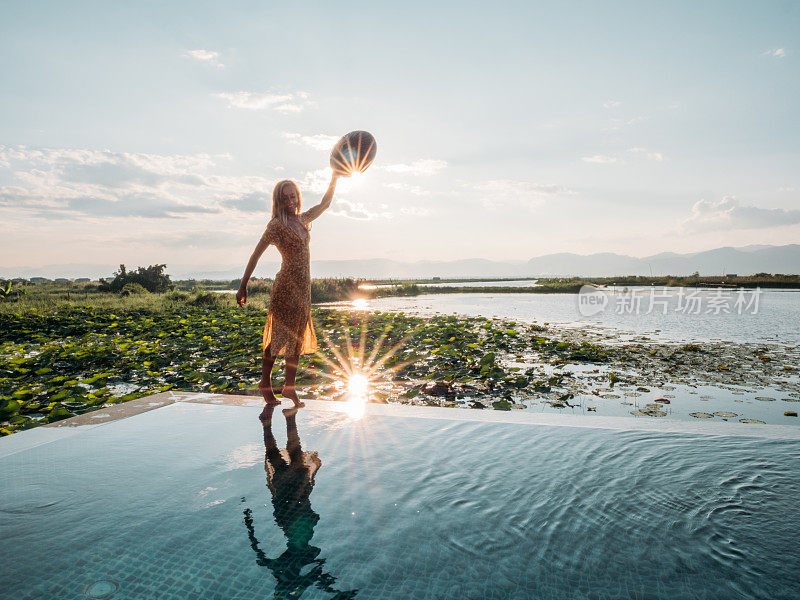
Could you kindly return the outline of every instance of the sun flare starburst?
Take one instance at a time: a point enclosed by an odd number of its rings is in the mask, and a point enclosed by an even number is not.
[[[354,419],[359,419],[364,415],[367,403],[377,401],[373,394],[380,389],[383,394],[390,390],[398,387],[393,381],[393,374],[409,363],[404,362],[387,366],[387,362],[405,345],[406,336],[389,349],[383,349],[383,345],[391,330],[388,326],[375,341],[369,354],[366,354],[367,342],[367,324],[365,320],[361,325],[360,339],[354,344],[348,332],[344,335],[344,348],[332,342],[326,332],[322,332],[324,343],[333,358],[329,358],[322,353],[317,355],[327,369],[317,370],[317,374],[330,381],[326,385],[336,403],[338,409]]]
[[[366,401],[369,389],[368,386],[369,383],[367,377],[359,372],[352,374],[348,380],[347,387],[349,396],[353,398],[362,398]]]

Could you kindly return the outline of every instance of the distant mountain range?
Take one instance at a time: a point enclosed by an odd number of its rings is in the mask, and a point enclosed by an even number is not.
[[[324,260],[312,261],[312,276],[317,277],[348,277],[400,279],[441,277],[446,278],[545,277],[644,275],[689,275],[696,271],[703,275],[739,274],[746,275],[762,272],[792,274],[800,273],[800,243],[782,246],[749,246],[737,248],[727,247],[691,254],[663,253],[641,258],[611,253],[584,255],[569,253],[558,253],[536,257],[526,261],[493,261],[482,259],[466,259],[454,261],[433,261],[403,262],[384,259],[329,261]],[[23,267],[13,268],[0,267],[0,277],[44,277],[48,278],[109,277],[119,265],[87,264],[65,265],[51,265],[38,268]],[[231,280],[241,277],[244,265],[225,267],[215,270],[189,265],[173,265],[168,267],[168,271],[174,280],[191,278],[198,279]],[[258,276],[273,276],[280,267],[277,263],[261,263],[257,271]],[[130,264],[129,268],[139,266]]]

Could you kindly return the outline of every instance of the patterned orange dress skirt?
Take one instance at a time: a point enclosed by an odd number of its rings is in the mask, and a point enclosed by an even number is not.
[[[302,354],[313,353],[317,351],[317,341],[311,317],[310,276],[310,255],[309,248],[310,238],[308,219],[301,213],[300,218],[306,229],[305,236],[301,236],[297,231],[275,219],[270,221],[261,239],[275,245],[282,256],[282,266],[273,283],[268,313],[263,335],[263,350],[270,348],[271,357],[285,354],[298,356]]]

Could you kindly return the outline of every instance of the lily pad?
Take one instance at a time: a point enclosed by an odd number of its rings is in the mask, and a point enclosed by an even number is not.
[[[713,418],[714,415],[710,413],[702,412],[693,412],[688,414],[693,417],[696,418],[704,419]]]
[[[650,408],[637,409],[639,410],[630,411],[631,415],[638,416],[664,417],[667,413],[661,410]]]

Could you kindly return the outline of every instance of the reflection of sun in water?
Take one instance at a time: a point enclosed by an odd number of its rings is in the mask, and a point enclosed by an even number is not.
[[[357,298],[352,301],[352,305],[354,309],[361,310],[366,310],[367,308],[367,300],[363,298]]]
[[[369,355],[365,355],[367,336],[366,322],[361,327],[360,339],[355,347],[348,333],[344,339],[347,348],[342,348],[332,342],[325,331],[322,332],[326,345],[333,355],[333,361],[322,354],[317,355],[330,369],[329,373],[318,369],[317,373],[331,381],[332,399],[337,411],[343,412],[354,419],[360,419],[365,413],[366,405],[371,401],[371,391],[385,389],[386,384],[391,381],[391,374],[406,366],[411,361],[386,366],[387,362],[402,348],[407,338],[402,339],[392,347],[381,352],[382,346],[393,327],[387,326],[375,343]],[[365,304],[366,300],[360,299]]]
[[[368,399],[369,391],[369,380],[365,375],[359,372],[355,372],[349,376],[347,383],[347,392],[346,397],[345,410],[352,418],[357,419],[363,416]]]

